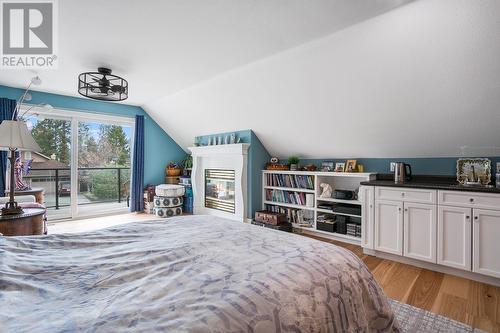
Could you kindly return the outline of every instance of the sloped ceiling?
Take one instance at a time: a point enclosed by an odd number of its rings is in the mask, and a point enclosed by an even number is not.
[[[77,75],[82,72],[96,70],[98,66],[108,66],[118,75],[125,77],[130,82],[130,96],[126,104],[143,105],[152,100],[170,95],[224,72],[328,34],[387,11],[410,0],[140,0],[59,0],[59,69],[39,72],[44,82],[39,90],[77,96]],[[30,71],[4,70],[0,72],[0,84],[17,87],[24,87],[33,75]]]
[[[446,0],[420,0],[320,39],[231,71],[170,96],[148,103],[145,108],[184,147],[191,145],[194,136],[246,128],[253,129],[271,154],[282,157],[293,154],[308,158],[474,156],[499,156],[500,150],[500,0],[468,1]]]
[[[129,80],[131,94],[126,103],[141,105],[184,148],[192,145],[193,136],[249,128],[254,130],[271,154],[281,156],[293,154],[311,158],[455,156],[460,155],[500,155],[500,56],[500,2],[496,0],[286,0],[152,0],[148,1],[100,0],[59,0],[59,70],[39,72],[43,80],[40,90],[75,96],[77,74],[105,64]],[[21,87],[26,85],[33,72],[0,70],[0,84]]]

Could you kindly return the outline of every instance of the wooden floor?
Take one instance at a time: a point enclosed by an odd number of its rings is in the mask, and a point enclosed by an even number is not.
[[[432,271],[408,265],[363,254],[362,248],[358,246],[329,240],[323,238],[308,236],[314,238],[341,246],[350,250],[363,260],[385,292],[388,297],[459,321],[488,332],[500,333],[500,288],[447,274]]]
[[[388,297],[462,322],[489,332],[500,333],[500,288],[458,277],[432,271],[363,254],[361,247],[354,245],[333,241],[322,238],[312,237],[341,246],[350,250],[360,257],[372,272],[378,282],[384,290]],[[153,215],[139,214],[123,214],[123,215],[64,222],[49,225],[49,233],[74,232],[93,230],[113,225],[142,220],[154,219]]]

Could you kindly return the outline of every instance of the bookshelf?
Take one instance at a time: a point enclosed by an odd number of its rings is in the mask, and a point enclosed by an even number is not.
[[[352,190],[358,191],[361,182],[375,179],[376,173],[354,173],[310,171],[284,171],[262,170],[262,185],[263,209],[284,213],[298,232],[310,233],[327,238],[359,245],[361,241],[361,233],[364,223],[361,207],[363,203],[359,200],[347,200],[331,198],[320,198],[321,190],[320,183],[329,183],[333,189]],[[320,221],[331,219],[339,219],[336,215],[348,222],[351,234],[354,229],[353,225],[358,226],[359,234],[354,235],[345,233],[322,230],[318,228],[318,220],[323,227],[325,224]],[[329,205],[339,205],[350,209],[349,213],[335,211],[340,206],[334,206],[330,209],[325,209]]]

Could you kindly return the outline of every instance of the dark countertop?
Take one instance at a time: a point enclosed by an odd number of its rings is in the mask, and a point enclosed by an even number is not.
[[[496,193],[500,193],[500,189],[493,186],[489,187],[471,186],[462,185],[457,182],[455,177],[447,176],[433,176],[417,175],[413,176],[412,180],[404,183],[395,183],[392,174],[378,174],[376,180],[361,182],[361,185],[374,186],[394,187],[415,188],[428,189],[451,190],[475,192]]]

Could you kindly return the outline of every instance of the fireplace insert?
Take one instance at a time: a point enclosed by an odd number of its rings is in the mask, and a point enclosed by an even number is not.
[[[215,209],[231,213],[235,212],[235,170],[211,169],[205,169],[205,207],[208,208]]]

